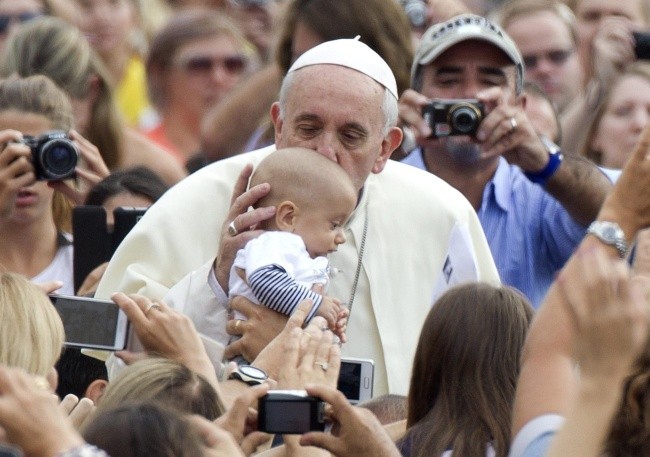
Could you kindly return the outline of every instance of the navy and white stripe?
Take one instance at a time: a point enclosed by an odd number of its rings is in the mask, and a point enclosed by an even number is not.
[[[259,301],[269,308],[286,315],[291,315],[301,301],[307,298],[311,299],[314,304],[307,317],[306,322],[310,320],[318,309],[322,301],[322,296],[299,284],[292,278],[287,273],[282,267],[274,264],[262,267],[251,273],[248,278],[248,283],[252,291]]]

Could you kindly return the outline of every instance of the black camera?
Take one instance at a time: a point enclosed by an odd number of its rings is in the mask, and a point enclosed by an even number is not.
[[[40,136],[36,137],[25,135],[22,142],[31,148],[32,156],[32,162],[34,167],[37,180],[43,180],[52,181],[75,177],[75,170],[79,157],[79,153],[77,148],[64,131],[49,131]]]
[[[324,404],[320,399],[308,396],[305,391],[295,390],[276,390],[269,392],[259,400],[258,409],[258,430],[269,433],[278,434],[301,434],[310,431],[325,431],[325,425]]]
[[[635,43],[635,55],[637,59],[650,60],[650,32],[633,32]]]
[[[432,131],[431,138],[443,137],[455,135],[475,135],[484,116],[484,105],[476,99],[434,99],[424,107],[422,113],[425,120],[429,125]]]

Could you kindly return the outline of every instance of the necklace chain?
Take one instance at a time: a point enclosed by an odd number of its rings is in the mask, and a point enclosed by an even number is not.
[[[348,308],[349,312],[348,321],[349,321],[356,292],[361,271],[363,254],[364,254],[366,238],[368,226],[368,211],[367,206],[364,209],[364,226],[360,246],[357,265],[352,287],[350,297],[348,301]]]

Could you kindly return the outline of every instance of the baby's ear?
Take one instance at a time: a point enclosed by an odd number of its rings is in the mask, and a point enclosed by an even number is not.
[[[289,201],[284,201],[278,205],[276,209],[275,220],[277,228],[282,231],[293,232],[298,212],[298,208],[293,202]]]

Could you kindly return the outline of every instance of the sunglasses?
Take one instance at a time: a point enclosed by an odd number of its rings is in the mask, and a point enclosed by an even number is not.
[[[0,14],[0,34],[5,33],[9,27],[12,22],[26,22],[41,16],[41,13],[33,12],[27,12],[14,15]]]
[[[574,52],[574,49],[568,50],[556,50],[547,52],[547,53],[535,55],[527,55],[522,57],[526,69],[532,69],[536,67],[539,63],[542,58],[544,58],[551,62],[553,65],[558,66],[563,65]]]
[[[207,74],[213,71],[216,65],[225,69],[228,73],[235,74],[240,74],[245,70],[248,62],[245,56],[239,55],[234,55],[223,58],[215,58],[207,56],[197,56],[189,58],[181,62],[180,66],[188,73],[201,74]]]

